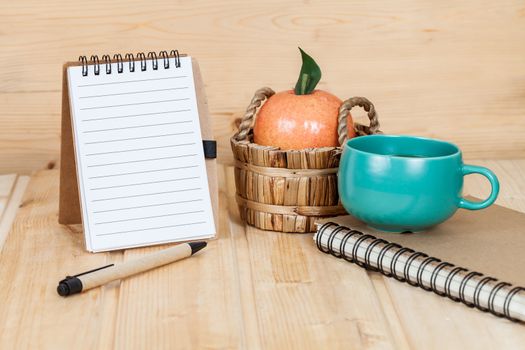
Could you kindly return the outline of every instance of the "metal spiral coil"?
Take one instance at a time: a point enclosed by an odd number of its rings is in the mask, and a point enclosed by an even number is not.
[[[79,59],[82,65],[82,74],[83,76],[87,76],[88,74],[88,61],[86,56],[80,56]]]
[[[90,60],[94,66],[94,73],[95,75],[99,75],[100,73],[100,64],[99,59],[97,55],[92,55],[90,58]]]
[[[102,60],[104,60],[106,68],[106,74],[111,74],[111,60],[110,56],[106,54],[102,56]]]
[[[158,63],[157,54],[154,52],[149,52],[147,55],[148,59],[151,59],[152,61],[152,69],[154,70],[158,70]]]
[[[146,57],[144,53],[143,52],[139,52],[137,55],[137,59],[141,60],[140,61],[141,71],[146,71],[147,67],[146,62]]]
[[[106,75],[112,74],[112,64],[116,62],[116,69],[117,73],[124,73],[124,63],[128,61],[128,68],[129,72],[135,72],[135,62],[140,61],[140,70],[145,72],[148,68],[148,64],[152,70],[159,70],[159,59],[161,59],[165,70],[170,68],[170,60],[173,59],[175,69],[181,67],[180,55],[178,50],[171,50],[169,54],[167,50],[163,50],[158,53],[152,51],[147,53],[140,52],[135,55],[131,53],[126,53],[123,59],[122,54],[114,54],[113,59],[111,59],[111,55],[104,54],[100,60],[98,55],[91,55],[89,61],[87,56],[79,56],[79,61],[82,67],[82,76],[88,76],[90,67],[93,67],[93,75],[100,75],[101,64],[105,65],[105,71]]]
[[[115,54],[113,58],[116,61],[117,65],[117,71],[118,73],[122,73],[123,71],[123,63],[121,54]]]
[[[130,73],[135,71],[135,59],[133,54],[132,53],[128,53],[125,55],[125,59],[130,61],[128,62],[129,68]]]
[[[159,56],[163,59],[164,67],[164,69],[168,69],[169,67],[169,53],[168,55],[167,51],[164,50],[159,52]]]
[[[175,66],[176,68],[180,68],[181,65],[180,60],[180,56],[178,50],[172,50],[170,53],[171,56],[172,54],[175,58]]]

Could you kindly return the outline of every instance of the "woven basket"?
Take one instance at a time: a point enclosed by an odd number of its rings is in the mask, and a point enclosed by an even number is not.
[[[264,146],[253,143],[253,126],[258,109],[264,101],[275,93],[271,88],[261,88],[255,94],[239,126],[239,130],[230,140],[235,162],[236,197],[242,219],[252,226],[265,230],[299,233],[315,231],[315,221],[322,218],[344,214],[345,212],[339,201],[337,186],[337,173],[342,147],[329,147],[298,150],[282,150],[278,147]],[[373,104],[364,97],[353,97],[343,102],[339,110],[338,123],[339,144],[344,144],[347,138],[347,115],[354,106],[360,106],[367,112],[370,120],[370,126],[354,124],[357,136],[380,133],[378,120]]]

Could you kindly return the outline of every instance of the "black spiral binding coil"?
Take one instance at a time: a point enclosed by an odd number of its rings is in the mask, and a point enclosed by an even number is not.
[[[497,282],[497,279],[490,277],[481,278],[475,287],[472,302],[468,302],[465,298],[465,289],[469,281],[475,277],[482,277],[483,274],[465,269],[446,262],[441,262],[441,260],[399,245],[394,243],[390,243],[384,240],[362,232],[344,227],[332,222],[327,222],[319,227],[316,236],[316,245],[320,251],[356,264],[369,270],[378,271],[384,275],[437,294],[449,298],[454,301],[462,303],[470,307],[475,307],[482,311],[489,312],[498,317],[505,317],[513,321],[524,322],[511,317],[509,308],[512,299],[518,292],[525,291],[523,287],[515,287],[509,291],[505,298],[502,312],[496,312],[494,304],[497,293],[503,288],[512,286],[508,283],[500,282],[491,289],[488,297],[487,308],[481,307],[480,302],[480,294],[483,287],[490,282]],[[451,291],[451,283],[455,276],[462,272],[468,272],[462,279],[460,283],[458,297],[453,297]],[[429,263],[439,263],[433,271],[430,277],[430,287],[426,287],[423,283],[423,272]],[[438,290],[436,284],[437,277],[442,270],[447,267],[452,269],[446,276],[444,284],[444,293]],[[411,281],[409,273],[413,262],[420,257],[426,258],[420,264],[416,273],[416,282]],[[385,254],[393,248],[399,249],[394,254],[390,263],[390,271],[385,271],[383,261]],[[405,263],[404,269],[401,276],[396,272],[396,265],[400,257],[406,253],[410,254]],[[371,264],[371,251],[380,243],[385,244],[378,253],[377,260],[377,268]],[[368,240],[372,240],[365,251],[363,261],[359,261],[357,253],[361,245]],[[358,235],[350,254],[346,254],[346,246],[350,238]],[[344,234],[339,242],[338,252],[333,247],[338,233]],[[328,229],[332,229],[328,236],[326,247],[321,242]]]
[[[399,245],[394,243],[387,243],[381,250],[378,255],[378,268],[381,273],[388,277],[392,277],[393,276],[393,272],[392,271],[388,272],[384,270],[383,260],[385,255],[386,255],[386,252],[393,248],[399,248],[397,249],[403,248]]]
[[[125,55],[125,59],[130,61],[128,63],[130,73],[135,71],[135,59],[133,54],[132,53],[128,53]]]
[[[440,264],[441,260],[433,257],[427,257],[421,264],[419,269],[417,273],[416,284],[426,291],[431,291],[434,289],[431,287],[425,287],[422,281],[422,277],[424,270],[429,263],[436,262]],[[432,280],[432,275],[431,278]]]
[[[87,76],[88,74],[88,64],[87,57],[85,56],[81,56],[80,55],[79,60],[82,64],[82,74],[83,76]]]
[[[99,75],[100,71],[100,66],[99,59],[97,55],[92,55],[90,58],[90,59],[94,66],[94,73],[95,75]]]
[[[146,57],[144,53],[143,52],[139,52],[137,55],[137,57],[140,61],[141,69],[141,71],[146,71],[147,67],[146,62]]]
[[[389,243],[382,239],[376,239],[371,243],[370,243],[365,252],[365,263],[364,261],[365,266],[367,266],[369,270],[374,271],[378,271],[379,269],[372,266],[370,262],[370,259],[371,253],[374,247],[379,244],[384,243],[382,244],[386,244]],[[373,238],[375,237],[371,236],[369,236]]]
[[[355,235],[359,235],[360,234],[358,231],[352,230],[348,230],[347,234],[346,235],[346,239],[343,239],[344,242],[342,251],[345,251],[346,247],[347,242],[348,244],[349,239]],[[342,255],[343,259],[349,262],[355,262],[353,258],[353,255],[348,256],[346,255]]]
[[[118,73],[122,73],[123,71],[123,63],[121,54],[115,54],[113,58],[116,61],[117,65],[117,71]]]
[[[454,267],[454,265],[447,262],[441,262],[434,270],[432,273],[430,280],[430,285],[431,291],[432,291],[440,296],[446,297],[446,293],[444,292],[439,291],[436,286],[436,282],[437,278],[438,277],[441,270],[446,267]]]
[[[503,311],[506,318],[512,319],[510,315],[510,311],[509,309],[510,303],[514,295],[518,293],[518,292],[525,291],[525,288],[521,287],[517,286],[519,287],[514,287],[507,295],[504,302]]]
[[[459,290],[459,298],[461,302],[470,307],[474,307],[476,305],[473,303],[469,303],[465,298],[464,291],[467,284],[470,279],[476,276],[484,276],[480,273],[476,272],[472,271],[474,272],[470,272],[462,279]]]
[[[135,56],[131,53],[126,53],[123,59],[122,54],[115,54],[111,60],[111,56],[106,54],[99,60],[98,55],[92,55],[88,61],[87,56],[79,56],[79,62],[81,63],[83,76],[88,76],[89,70],[89,66],[93,66],[93,75],[100,75],[101,64],[105,65],[105,74],[112,74],[112,63],[117,63],[117,73],[124,73],[124,62],[128,61],[128,68],[129,72],[135,72],[135,62],[140,60],[140,70],[145,72],[148,68],[148,61],[151,61],[151,69],[155,70],[159,70],[159,59],[162,60],[164,69],[170,69],[170,60],[174,61],[174,68],[181,68],[180,55],[178,50],[171,50],[169,54],[164,50],[158,53],[152,52],[148,52],[147,54],[140,52]]]
[[[410,285],[415,286],[419,286],[418,283],[414,282],[411,281],[409,272],[413,262],[416,258],[421,257],[426,258],[429,256],[425,254],[420,252],[414,252],[416,253],[412,253],[405,263],[404,272],[403,276],[406,282]],[[419,275],[419,271],[421,269],[421,265],[419,269],[418,268],[417,275]]]
[[[371,269],[372,267],[363,262],[360,262],[357,257],[359,257],[357,253],[361,244],[366,240],[370,238],[374,239],[376,237],[374,237],[370,235],[362,234],[356,241],[352,250],[352,258],[354,263],[363,268],[367,269]]]
[[[147,55],[148,59],[151,59],[152,61],[152,66],[153,70],[158,70],[158,61],[157,56],[155,52],[149,52]]]
[[[327,246],[328,248],[332,253],[335,257],[340,258],[341,256],[336,254],[336,251],[332,248],[333,242],[334,238],[335,240],[335,234],[332,238],[332,236],[329,237],[331,238],[328,242]],[[345,229],[342,227],[338,227],[333,230],[337,231],[335,232],[340,231]]]
[[[168,69],[169,67],[169,56],[167,52],[167,51],[163,51],[165,50],[159,52],[159,56],[163,59],[164,65],[164,69]]]
[[[492,281],[492,282],[496,282],[498,280],[497,279],[490,277],[484,277],[484,278],[480,280],[478,284],[477,284],[474,292],[473,301],[475,305],[475,307],[479,310],[487,312],[490,309],[485,308],[480,305],[479,297],[481,290],[485,284]]]
[[[450,273],[447,276],[445,280],[444,288],[444,292],[445,292],[447,297],[453,301],[458,302],[462,301],[461,300],[460,298],[457,298],[453,296],[450,289],[453,279],[458,273],[463,272],[467,272],[468,270],[464,268],[458,267],[454,267]]]
[[[399,258],[405,253],[415,253],[413,250],[405,247],[403,247],[397,251],[394,255],[391,261],[390,266],[390,270],[393,274],[392,277],[397,280],[401,282],[405,282],[407,280],[403,277],[399,277],[396,273],[396,266]]]
[[[109,55],[103,55],[102,58],[102,60],[104,60],[106,68],[106,74],[111,74],[111,59]]]

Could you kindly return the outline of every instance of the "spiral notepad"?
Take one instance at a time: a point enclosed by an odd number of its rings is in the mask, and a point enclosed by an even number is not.
[[[159,53],[114,55],[112,60],[109,55],[79,58],[80,64],[67,66],[67,81],[78,186],[87,250],[101,251],[186,240],[214,237],[215,229],[200,125],[198,102],[191,57],[179,55],[175,50],[170,53],[163,51]]]
[[[513,286],[510,282],[524,285],[522,272],[524,268],[523,250],[525,243],[525,237],[521,236],[522,225],[525,221],[525,215],[502,207],[494,206],[485,211],[485,215],[475,216],[474,212],[461,211],[452,219],[429,232],[414,234],[397,234],[374,231],[351,217],[341,217],[320,223],[314,238],[318,247],[321,251],[346,260],[366,269],[379,272],[395,279],[451,299],[469,306],[520,322],[525,322],[525,287]],[[502,282],[493,277],[475,271],[479,266],[483,272],[508,280]],[[463,266],[457,266],[452,263],[459,264],[467,263]]]

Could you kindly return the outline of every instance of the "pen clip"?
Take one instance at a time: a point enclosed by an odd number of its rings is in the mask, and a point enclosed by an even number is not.
[[[84,275],[101,270],[109,267],[114,266],[114,264],[110,264],[108,265],[94,269],[87,271],[81,273],[73,276],[66,276],[69,277],[76,277]]]

